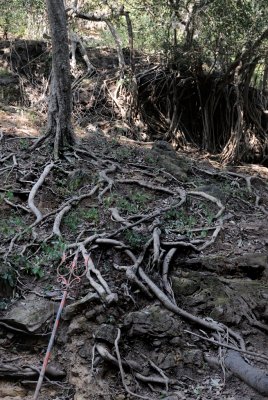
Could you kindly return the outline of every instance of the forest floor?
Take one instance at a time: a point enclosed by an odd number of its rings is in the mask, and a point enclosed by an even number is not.
[[[137,398],[174,400],[189,399],[261,399],[265,398],[237,377],[226,367],[227,347],[240,348],[241,341],[246,345],[246,361],[253,366],[256,376],[267,368],[268,296],[268,264],[267,257],[268,235],[268,169],[257,165],[222,166],[213,158],[195,151],[175,152],[166,142],[146,143],[136,142],[121,135],[122,130],[103,125],[80,130],[76,151],[57,163],[51,162],[51,149],[46,145],[32,152],[29,148],[39,131],[41,121],[35,112],[1,105],[0,109],[1,119],[0,194],[0,246],[1,262],[0,285],[1,302],[0,327],[0,399],[32,399],[38,377],[64,287],[62,275],[70,273],[70,262],[74,262],[79,279],[74,279],[68,291],[67,301],[51,353],[47,378],[43,382],[39,399],[108,399],[122,400]],[[58,269],[64,251],[66,259]],[[238,343],[236,333],[243,339]]]

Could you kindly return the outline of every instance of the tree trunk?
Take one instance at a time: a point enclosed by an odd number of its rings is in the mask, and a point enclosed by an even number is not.
[[[74,134],[71,121],[72,102],[71,83],[68,39],[66,15],[63,0],[46,0],[50,30],[52,42],[52,77],[50,87],[50,94],[48,116],[47,133],[53,136],[54,142],[54,158],[58,159],[60,154],[63,152],[64,146],[71,147],[74,143]]]

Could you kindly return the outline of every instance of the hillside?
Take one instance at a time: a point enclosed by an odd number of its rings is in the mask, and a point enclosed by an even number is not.
[[[268,201],[268,168],[256,164],[224,165],[214,156],[191,148],[176,151],[166,141],[146,142],[129,138],[129,129],[104,105],[96,120],[88,121],[75,108],[77,143],[74,152],[66,152],[64,158],[57,162],[52,162],[50,146],[46,143],[35,150],[30,148],[40,134],[45,115],[42,109],[15,105],[14,99],[0,104],[0,196],[0,252],[1,258],[0,291],[1,300],[0,331],[1,376],[0,399],[32,399],[36,384],[58,308],[68,282],[67,299],[51,353],[47,375],[43,383],[39,399],[116,400],[143,398],[172,400],[191,399],[263,399],[268,396],[267,355],[268,311],[267,305],[268,287]],[[84,123],[78,124],[79,116]]]

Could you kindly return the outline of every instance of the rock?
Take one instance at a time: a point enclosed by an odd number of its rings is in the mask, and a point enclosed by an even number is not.
[[[203,358],[203,354],[201,350],[197,349],[190,349],[186,351],[185,351],[183,355],[183,359],[185,364],[189,364],[194,365],[198,367],[201,367],[203,364],[204,363]]]
[[[154,305],[146,307],[143,311],[132,312],[128,314],[124,320],[124,325],[128,330],[130,336],[145,335],[153,336],[157,338],[164,337],[172,337],[177,336],[181,329],[180,320],[177,318],[170,312],[158,305]]]
[[[10,384],[3,382],[1,382],[0,389],[0,396],[1,400],[20,400],[25,398],[27,393],[27,391],[23,388],[20,386],[15,385],[14,383]]]
[[[179,337],[174,337],[174,338],[170,340],[170,344],[175,346],[179,346],[180,348],[180,346],[184,345],[184,344],[183,340]]]
[[[102,324],[96,331],[94,334],[94,336],[95,340],[99,341],[106,342],[113,345],[116,339],[118,334],[118,330],[115,326],[106,324]]]
[[[73,319],[68,329],[68,335],[76,334],[81,332],[83,331],[87,331],[88,324],[89,324],[87,320],[84,316],[80,316],[78,317]]]
[[[169,353],[167,354],[161,354],[159,358],[158,359],[158,365],[161,369],[165,370],[167,369],[176,367],[178,364],[178,363],[177,359],[173,353]]]
[[[81,358],[88,359],[88,360],[91,359],[92,355],[92,349],[90,345],[88,344],[90,343],[86,343],[78,352],[78,353]]]
[[[189,296],[195,293],[200,287],[199,283],[196,281],[187,278],[179,277],[174,277],[176,276],[172,277],[172,288],[174,292],[175,295],[182,296]]]
[[[55,305],[54,303],[42,298],[30,294],[27,298],[20,301],[6,314],[5,318],[3,318],[0,320],[11,327],[17,328],[27,332],[35,332],[51,317],[56,313],[58,305]]]

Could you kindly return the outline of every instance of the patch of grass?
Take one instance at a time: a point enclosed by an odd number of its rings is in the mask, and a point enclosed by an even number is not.
[[[144,244],[148,239],[149,238],[142,234],[129,229],[124,232],[124,242],[132,248],[137,250],[142,248]]]
[[[70,230],[75,231],[81,223],[85,220],[89,222],[95,223],[95,224],[99,222],[99,213],[98,209],[93,207],[94,208],[86,209],[81,209],[79,208],[70,212],[65,216],[63,221],[64,223]]]
[[[96,223],[99,222],[99,213],[98,209],[93,207],[87,210],[81,210],[80,215],[82,219],[90,220],[91,221]]]
[[[170,222],[171,227],[174,228],[181,229],[182,231],[186,229],[192,229],[197,223],[197,218],[193,215],[188,213],[187,210],[183,209],[179,210],[173,209],[174,210],[169,210],[165,215],[165,219]]]
[[[220,189],[230,197],[237,197],[247,201],[255,200],[253,195],[252,194],[248,189],[248,188],[244,186],[240,187],[239,185],[233,184],[230,182],[225,182],[220,185]],[[233,181],[234,183],[236,182],[234,181]]]
[[[1,194],[0,195],[0,203],[3,202],[4,197],[5,198],[10,201],[12,201],[14,198],[14,193],[10,190],[8,190],[8,191]]]
[[[19,138],[19,146],[21,150],[28,150],[30,146],[30,144],[29,140],[21,138],[20,140]]]
[[[135,214],[141,211],[145,208],[152,198],[153,197],[149,194],[138,191],[136,191],[126,198],[122,197],[120,197],[116,198],[116,206],[121,210],[126,212],[130,214]]]
[[[118,194],[113,194],[109,196],[104,199],[104,204],[106,208],[108,208],[112,206],[114,206],[118,207],[120,211],[126,212],[130,214],[134,214],[144,209],[152,199],[151,195],[140,191],[136,191],[129,195],[126,199],[126,197],[119,196]]]
[[[107,208],[111,207],[111,206],[115,205],[116,200],[116,196],[114,194],[110,194],[110,195],[105,197],[103,201],[104,207]]]
[[[61,240],[57,240],[51,243],[43,243],[39,252],[32,258],[25,259],[23,263],[21,258],[20,262],[24,267],[24,271],[28,274],[34,276],[39,279],[45,276],[45,269],[58,262],[61,258],[65,248],[65,243]]]
[[[39,257],[36,257],[35,259],[30,262],[28,262],[25,268],[25,272],[29,275],[35,276],[36,278],[40,279],[45,276],[45,272],[43,268],[40,264],[40,260]]]
[[[0,67],[0,76],[3,77],[12,75],[8,70],[2,67]]]
[[[10,201],[12,201],[14,198],[14,193],[10,190],[5,193],[5,198],[9,200]]]
[[[79,176],[75,178],[74,178],[70,181],[68,182],[67,187],[68,191],[73,192],[77,191],[82,185],[83,183],[83,177],[79,177]]]
[[[209,208],[209,206],[207,204],[201,203],[199,207],[203,216],[206,220],[206,223],[209,225],[211,225],[215,216],[215,212]]]
[[[152,165],[156,165],[158,161],[156,157],[154,157],[151,155],[145,155],[144,158],[145,163]]]
[[[135,204],[129,201],[125,198],[118,198],[116,204],[119,209],[123,211],[127,212],[131,214],[133,213],[137,213],[138,212],[138,208],[137,204]]]

